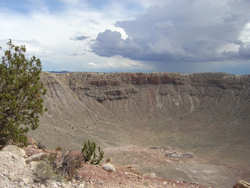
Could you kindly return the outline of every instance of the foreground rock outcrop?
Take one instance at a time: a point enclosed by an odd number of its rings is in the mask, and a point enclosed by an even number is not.
[[[22,149],[12,145],[5,147],[0,153],[0,187],[3,188],[59,188],[84,188],[84,182],[80,183],[75,183],[63,181],[48,180],[52,177],[47,177],[46,181],[39,178],[37,172],[38,169],[33,167],[36,164],[31,162],[34,161],[29,158],[29,163],[27,163],[25,151]],[[34,160],[38,161],[38,158],[33,157]],[[41,174],[40,175],[41,178]]]
[[[132,187],[139,188],[154,187],[163,188],[167,187],[171,188],[175,187],[186,188],[206,188],[206,186],[199,185],[195,183],[189,183],[181,181],[169,180],[153,176],[142,175],[135,171],[130,167],[120,167],[116,169],[113,164],[107,163],[102,166],[92,165],[85,163],[77,171],[76,177],[78,177],[78,181],[74,179],[68,181],[54,173],[48,163],[41,156],[47,156],[57,151],[40,150],[34,146],[30,146],[24,150],[15,146],[7,146],[2,150],[0,152],[0,187],[3,188],[84,188],[88,187],[95,188],[108,188],[112,187],[117,188],[123,188]],[[67,156],[73,159],[78,155],[78,152],[70,152]],[[28,157],[27,154],[30,155],[30,148],[33,147],[33,151],[37,150],[37,153]],[[56,155],[61,156],[60,152]]]

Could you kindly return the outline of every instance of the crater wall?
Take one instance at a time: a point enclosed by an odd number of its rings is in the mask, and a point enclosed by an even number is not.
[[[250,132],[250,75],[244,75],[240,76],[221,73],[184,74],[170,73],[87,73],[67,73],[63,74],[43,73],[42,80],[48,90],[45,101],[48,111],[41,119],[41,124],[38,130],[31,134],[51,148],[58,146],[72,148],[79,148],[84,140],[91,138],[95,140],[105,147],[133,144],[146,146],[153,145],[168,145],[185,149],[210,157],[216,156],[225,157],[230,161],[238,160],[246,161],[250,153],[250,142],[249,138]],[[239,155],[243,152],[248,155]]]

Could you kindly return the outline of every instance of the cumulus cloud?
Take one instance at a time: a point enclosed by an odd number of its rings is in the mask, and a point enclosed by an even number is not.
[[[250,21],[250,12],[247,7],[250,7],[250,1],[246,0],[223,0],[219,1],[203,0],[166,0],[163,6],[153,6],[147,10],[145,14],[136,17],[136,19],[116,22],[116,26],[122,28],[126,33],[128,37],[124,40],[118,32],[107,30],[99,34],[91,47],[94,53],[101,56],[109,57],[118,55],[135,60],[162,62],[201,62],[222,61],[229,60],[233,58],[241,58],[248,57],[249,45],[245,46],[244,41],[240,41],[240,36],[247,23]]]
[[[25,44],[29,53],[38,57],[42,60],[44,70],[92,71],[170,71],[187,72],[212,71],[243,72],[250,71],[249,55],[250,33],[250,24],[246,25],[250,17],[248,9],[250,5],[250,0],[222,0],[218,1],[206,0],[127,0],[120,1],[114,0],[105,0],[101,1],[95,0],[25,0],[21,2],[17,0],[0,0],[0,21],[1,25],[0,36],[0,46],[4,47],[10,37],[17,44]]]
[[[3,9],[0,6],[0,21],[1,25],[0,36],[0,46],[4,48],[6,47],[6,42],[11,38],[15,44],[22,45],[24,44],[27,48],[27,52],[40,58],[42,62],[44,70],[58,70],[81,71],[100,71],[104,64],[111,62],[106,58],[100,57],[90,52],[89,45],[93,39],[95,39],[98,33],[108,28],[114,30],[116,30],[122,33],[123,37],[127,37],[120,28],[116,28],[114,25],[115,21],[127,15],[117,16],[116,11],[120,11],[118,10],[114,11],[114,15],[112,14],[107,15],[105,11],[99,11],[87,8],[83,9],[79,9],[73,6],[74,2],[73,5],[58,12],[49,12],[46,7],[41,10],[37,10],[23,13],[12,9]],[[88,62],[94,62],[97,64],[96,69],[88,65]],[[66,3],[70,3],[72,1],[62,0]],[[85,1],[81,1],[82,4]],[[77,39],[80,42],[76,42]]]
[[[137,72],[148,71],[152,71],[152,67],[143,63],[128,59],[124,59],[123,57],[119,56],[113,56],[115,57],[107,58],[105,59],[107,60],[101,63],[96,63],[92,62],[88,63],[89,67],[90,68],[102,70],[102,71],[107,72],[113,71],[117,72],[130,71]]]

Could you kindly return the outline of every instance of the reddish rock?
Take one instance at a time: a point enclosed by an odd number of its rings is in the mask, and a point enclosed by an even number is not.
[[[38,149],[36,145],[30,145],[25,148],[24,149],[26,153],[27,156],[31,156],[36,154],[41,153],[44,151],[40,149]]]
[[[232,188],[250,188],[250,183],[247,182],[243,180],[241,180]]]

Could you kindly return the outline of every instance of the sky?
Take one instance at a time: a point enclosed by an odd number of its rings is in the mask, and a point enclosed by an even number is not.
[[[250,0],[222,0],[218,1],[210,0],[21,0],[0,0],[0,46],[4,49],[10,38],[14,44],[26,46],[28,56],[34,55],[42,60],[43,71],[101,72],[179,72],[183,73],[204,72],[224,72],[236,74],[250,74]]]

